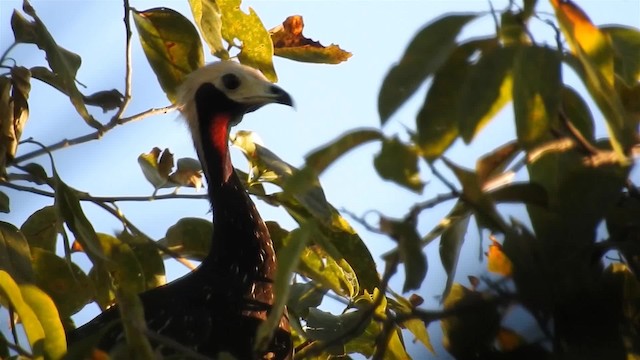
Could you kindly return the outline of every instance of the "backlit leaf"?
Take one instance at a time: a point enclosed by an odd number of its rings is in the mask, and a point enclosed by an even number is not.
[[[461,249],[464,242],[470,218],[471,217],[467,216],[461,218],[449,227],[442,233],[439,246],[439,252],[441,261],[447,276],[447,281],[443,293],[443,297],[446,297],[453,283],[457,267]]]
[[[45,333],[41,324],[32,308],[25,302],[19,287],[11,276],[5,270],[0,270],[0,295],[9,301],[18,315],[24,328],[34,359],[40,360],[44,359],[44,343]]]
[[[560,56],[555,49],[533,46],[523,46],[518,49],[515,57],[513,71],[513,103],[518,141],[525,149],[530,149],[539,145],[543,142],[552,139],[551,128],[557,126],[556,122],[561,95],[561,89]],[[539,74],[545,74],[544,78]]]
[[[265,350],[269,343],[273,332],[279,324],[285,308],[289,295],[291,277],[300,259],[300,255],[307,243],[312,232],[317,231],[315,224],[309,224],[293,231],[289,233],[290,239],[287,244],[278,254],[278,265],[275,276],[274,283],[274,290],[275,300],[268,317],[259,327],[257,331],[255,348],[258,350]]]
[[[182,218],[174,225],[167,230],[165,237],[159,241],[160,244],[177,253],[184,257],[200,261],[204,259],[209,252],[213,235],[213,225],[210,221],[198,218]]]
[[[327,47],[302,35],[304,25],[302,16],[295,15],[289,17],[280,25],[274,28],[269,31],[274,47],[274,55],[297,61],[314,63],[335,64],[341,63],[351,57],[351,53],[343,50],[338,46],[333,44]]]
[[[431,343],[430,338],[425,325],[425,322],[420,319],[412,319],[405,321],[401,324],[408,329],[418,341],[419,341],[433,354],[435,354],[435,349]]]
[[[471,57],[479,50],[497,46],[497,39],[489,38],[487,39],[473,40],[462,44],[455,48],[446,61],[435,73],[432,83],[428,90],[424,104],[416,118],[418,135],[417,140],[422,152],[422,156],[430,161],[439,157],[452,144],[459,134],[458,122],[454,120],[458,117],[458,109],[461,90],[465,83],[471,66]]]
[[[57,223],[58,219],[56,210],[54,206],[46,206],[30,215],[21,227],[22,232],[26,238],[31,248],[38,247],[50,251],[55,252],[58,233],[57,228]]]
[[[20,283],[32,282],[34,277],[31,262],[29,245],[23,234],[14,225],[0,221],[0,269],[4,270],[10,274],[14,280]]]
[[[222,16],[219,7],[214,0],[189,0],[189,4],[197,27],[199,28],[203,38],[210,48],[211,54],[223,60],[227,60],[229,55],[223,44],[221,32],[222,26]]]
[[[47,174],[43,167],[39,164],[35,163],[28,163],[21,168],[26,171],[31,175],[33,176],[34,180],[34,182],[40,185],[45,183],[45,182],[48,178]]]
[[[273,64],[273,45],[270,35],[253,9],[249,8],[248,14],[240,10],[241,0],[217,0],[216,2],[222,14],[222,24],[221,33],[224,40],[231,44],[236,44],[236,39],[241,42],[241,51],[238,55],[238,58],[242,64],[250,66],[259,70],[272,82],[277,82],[277,77]]]
[[[97,235],[92,225],[86,217],[78,199],[77,191],[66,185],[54,172],[55,186],[55,207],[60,217],[66,224],[89,257],[95,262],[99,260],[107,260],[104,253]]]
[[[374,157],[374,167],[380,176],[417,193],[421,193],[425,186],[420,177],[418,166],[418,154],[415,148],[402,142],[396,137],[390,139],[385,139],[382,143],[381,151]]]
[[[134,10],[132,12],[135,25],[138,31],[141,43],[146,56],[163,90],[170,101],[175,103],[177,88],[188,74],[204,65],[204,58],[201,40],[196,29],[191,22],[178,12],[167,8],[155,8],[139,12]]]
[[[15,138],[13,124],[13,113],[11,103],[11,97],[10,93],[11,87],[11,82],[9,78],[5,76],[0,76],[0,137],[4,140],[0,142],[0,178],[4,179],[6,176],[6,171],[7,161],[13,158],[14,150],[17,146],[17,141]]]
[[[383,82],[378,99],[378,112],[383,125],[390,117],[417,89],[428,77],[439,69],[446,61],[450,54],[455,48],[455,40],[461,30],[467,23],[476,17],[472,14],[454,14],[437,19],[418,32],[408,46],[399,62],[390,69]]]
[[[178,184],[172,182],[169,177],[171,171],[174,165],[173,154],[167,149],[161,152],[159,148],[155,147],[148,153],[143,153],[138,156],[138,163],[142,170],[143,174],[148,181],[153,185],[156,190],[161,188],[174,187]]]
[[[107,261],[100,262],[97,266],[103,271],[108,272],[112,278],[116,288],[123,288],[124,291],[136,294],[145,290],[145,280],[142,268],[130,246],[114,236],[98,233],[99,243],[103,252],[107,258]]]
[[[124,95],[116,89],[108,90],[99,91],[89,95],[83,97],[85,104],[100,107],[105,114],[108,111],[116,109],[121,107],[124,101]]]
[[[462,86],[458,104],[458,124],[460,133],[465,142],[469,143],[477,134],[511,99],[511,91],[512,81],[511,68],[515,51],[513,47],[496,47],[483,52],[479,60],[469,70],[466,80]]]
[[[89,279],[85,273],[74,263],[69,263],[64,259],[57,256],[54,252],[39,248],[32,248],[32,261],[36,285],[47,293],[55,303],[62,319],[68,318],[79,311],[93,299],[93,288]]]
[[[64,91],[69,97],[76,110],[90,127],[99,129],[103,126],[91,116],[87,110],[82,95],[78,89],[75,82],[76,75],[81,64],[81,59],[78,55],[58,46],[54,39],[28,2],[25,2],[23,9],[25,13],[32,17],[35,21],[29,21],[15,10],[12,16],[11,21],[16,41],[26,43],[31,43],[36,45],[46,53],[46,58],[53,73],[57,74],[59,79],[59,83]]]
[[[56,306],[50,297],[44,292],[36,286],[28,284],[18,286],[25,302],[33,311],[40,323],[44,332],[43,350],[47,359],[57,360],[62,358],[66,353],[66,336]]]
[[[635,134],[634,123],[627,121],[622,104],[614,89],[614,54],[611,39],[593,25],[584,12],[572,1],[551,0],[562,30],[570,45],[575,57],[566,56],[564,60],[576,71],[583,81],[592,97],[598,105],[605,118],[610,136],[610,141],[614,150],[619,154],[620,158],[624,159],[626,150],[635,143],[634,132]]]
[[[15,66],[11,68],[12,95],[13,107],[13,118],[14,138],[19,141],[21,138],[22,133],[29,117],[29,106],[28,101],[31,88],[31,72],[27,68],[19,66]]]

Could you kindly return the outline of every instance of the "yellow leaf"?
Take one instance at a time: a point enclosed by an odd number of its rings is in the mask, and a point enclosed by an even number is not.
[[[599,67],[606,79],[609,85],[613,86],[614,82],[614,61],[611,50],[610,39],[593,24],[583,10],[571,1],[551,0],[562,29],[566,36],[573,53],[577,55],[581,52],[585,53],[590,60]]]

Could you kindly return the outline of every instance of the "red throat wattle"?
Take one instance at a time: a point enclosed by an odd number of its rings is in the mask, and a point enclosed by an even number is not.
[[[230,175],[232,170],[232,167],[229,155],[228,142],[228,136],[230,119],[230,115],[226,113],[213,115],[209,127],[209,134],[212,146],[215,152],[221,157],[223,173],[222,174],[222,180],[226,181]]]

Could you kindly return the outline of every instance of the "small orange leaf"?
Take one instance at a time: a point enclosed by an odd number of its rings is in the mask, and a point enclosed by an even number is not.
[[[521,346],[524,342],[524,339],[518,334],[514,331],[510,329],[502,327],[499,331],[497,335],[496,340],[501,350],[505,352],[509,352],[514,350]]]
[[[82,246],[79,241],[75,241],[72,243],[71,250],[73,252],[84,252],[84,250]]]
[[[511,261],[507,258],[503,251],[501,244],[494,239],[491,239],[492,243],[489,247],[489,249],[486,255],[488,259],[488,271],[499,274],[505,276],[510,276],[512,273],[512,265]]]

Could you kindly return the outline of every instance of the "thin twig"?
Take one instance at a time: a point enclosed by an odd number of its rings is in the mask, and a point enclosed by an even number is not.
[[[18,42],[13,42],[3,53],[1,57],[0,55],[0,64],[3,64],[5,60],[6,60],[9,53],[12,49],[18,45]]]
[[[207,195],[203,194],[194,195],[173,193],[155,196],[92,196],[88,193],[78,192],[77,194],[79,201],[96,201],[105,203],[128,202],[134,202],[149,201],[162,200],[183,199],[204,200],[208,199]],[[22,191],[53,198],[55,197],[55,193],[32,187],[15,184],[8,181],[0,180],[0,186],[4,186],[15,190]],[[25,176],[20,180],[33,180],[30,176]]]
[[[20,355],[25,357],[29,359],[33,359],[33,355],[27,351],[27,350],[16,344],[11,343],[9,342],[5,342],[5,344],[10,350],[14,351]]]
[[[126,66],[125,73],[125,92],[123,101],[120,107],[107,126],[111,125],[114,126],[118,124],[122,115],[125,111],[132,97],[131,83],[132,75],[131,39],[132,35],[130,23],[130,11],[129,0],[124,0],[124,16],[123,21],[124,21],[126,37],[125,44],[125,62]]]
[[[396,323],[394,316],[388,308],[386,311],[387,319],[383,322],[383,327],[375,342],[376,344],[376,349],[374,354],[372,358],[374,360],[383,360],[391,338],[392,332]]]
[[[63,148],[88,142],[94,140],[100,139],[103,135],[118,125],[122,125],[126,123],[143,119],[154,115],[165,114],[177,109],[176,105],[172,105],[159,108],[150,109],[129,117],[122,118],[114,122],[110,122],[97,131],[71,139],[65,139],[61,141],[15,158],[12,163],[20,163],[31,159],[49,152],[53,152]]]
[[[129,229],[133,232],[138,234],[144,237],[151,244],[159,250],[168,255],[191,270],[195,270],[196,266],[188,260],[172,250],[160,244],[156,241],[154,241],[148,236],[127,219],[119,210],[113,208],[102,202],[89,199],[89,201],[102,208],[111,214],[122,222],[125,227]]]

